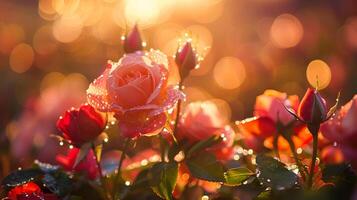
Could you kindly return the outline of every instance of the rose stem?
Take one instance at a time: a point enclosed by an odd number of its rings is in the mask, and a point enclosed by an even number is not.
[[[121,178],[121,169],[123,162],[125,158],[125,155],[129,145],[130,141],[130,139],[128,138],[126,138],[124,143],[124,147],[122,151],[118,165],[117,172],[116,176],[114,180],[113,196],[113,199],[117,198],[116,197],[117,190],[116,189],[118,188],[116,187],[118,183],[120,178]]]
[[[175,136],[176,134],[179,121],[180,114],[181,108],[181,99],[179,99],[177,103],[177,109],[175,121],[173,132]],[[181,92],[183,84],[183,79],[181,79],[179,83],[178,88]]]
[[[287,141],[288,141],[290,149],[293,155],[295,161],[298,167],[300,173],[304,181],[305,179],[306,181],[305,172],[303,166],[298,157],[298,154],[297,154],[295,145],[291,138],[292,137],[288,137]]]
[[[91,143],[92,148],[95,158],[99,173],[100,177],[100,181],[104,192],[105,194],[105,199],[108,199],[108,195],[107,197],[108,193],[107,190],[103,177],[104,177],[103,174],[99,159],[98,160],[98,156],[97,156],[94,142]]]
[[[165,152],[166,150],[165,145],[165,141],[161,134],[160,135],[159,139],[160,137],[160,145],[161,149],[160,147],[161,153],[161,162],[165,162],[165,156],[166,152]]]
[[[275,152],[276,157],[280,159],[280,156],[278,146],[278,142],[279,136],[277,133],[274,137],[273,144],[274,154]]]
[[[312,136],[313,134],[313,151],[311,164],[310,169],[310,173],[308,181],[308,189],[311,189],[312,185],[313,178],[314,174],[314,170],[316,162],[318,146],[318,133],[319,127],[316,127],[313,131]]]

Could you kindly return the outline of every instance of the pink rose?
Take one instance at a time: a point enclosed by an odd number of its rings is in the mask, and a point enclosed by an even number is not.
[[[233,129],[228,125],[226,125],[216,105],[212,102],[208,101],[202,102],[194,102],[189,104],[185,109],[180,122],[179,126],[178,139],[185,139],[192,143],[207,139],[212,136],[217,135],[223,137],[223,141],[216,145],[207,149],[209,151],[216,155],[217,159],[222,160],[228,160],[232,157],[233,153],[232,147],[235,133]]]
[[[342,107],[335,117],[322,125],[321,130],[322,134],[329,140],[333,142],[336,142],[338,147],[342,150],[345,160],[352,162],[355,168],[357,168],[357,125],[356,127],[357,121],[357,95],[355,95],[352,100]]]
[[[180,124],[180,128],[179,137],[183,137],[191,141],[198,141],[202,140],[207,139],[212,136],[218,134],[218,131],[225,126],[223,119],[217,107],[213,102],[207,101],[201,102],[199,101],[188,104],[183,113],[181,119]]]
[[[89,87],[87,91],[88,102],[100,111],[107,112],[114,112],[116,117],[119,121],[119,127],[124,136],[132,138],[140,135],[157,134],[162,128],[166,121],[165,111],[173,107],[179,98],[183,98],[183,94],[176,88],[167,86],[168,74],[168,60],[166,56],[159,51],[152,50],[148,52],[138,51],[134,53],[124,55],[117,63],[108,63],[107,67],[101,76],[98,77]]]
[[[256,99],[254,115],[260,117],[268,117],[274,121],[275,122],[281,121],[283,124],[287,124],[293,120],[295,120],[293,116],[287,111],[286,110],[284,106],[291,108],[295,110],[298,108],[299,102],[298,96],[294,95],[289,96],[285,93],[282,93],[278,91],[272,90],[266,90],[263,94],[258,96]]]

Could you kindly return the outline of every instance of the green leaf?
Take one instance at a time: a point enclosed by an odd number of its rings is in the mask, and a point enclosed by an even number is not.
[[[34,161],[34,166],[32,167],[39,169],[44,173],[53,173],[59,170],[60,166],[56,165],[52,165],[48,163],[41,162],[37,160]]]
[[[181,151],[181,146],[179,144],[175,143],[173,143],[170,147],[168,151],[168,157],[170,161],[174,161],[175,156]]]
[[[257,166],[258,170],[257,176],[260,182],[262,182],[265,186],[270,187],[274,190],[283,190],[291,188],[297,183],[298,179],[297,175],[294,173],[285,168],[285,165],[274,158],[263,155],[258,155],[256,159]]]
[[[154,165],[153,166],[150,170],[148,175],[150,179],[150,184],[153,191],[160,197],[167,200],[172,200],[173,198],[172,193],[176,184],[178,173],[178,163],[174,162],[166,163],[162,162]]]
[[[207,153],[201,153],[197,155],[186,160],[186,164],[187,164],[189,170],[194,177],[205,180],[215,182],[225,182],[224,171],[225,173],[225,171],[222,164],[216,160],[215,156],[213,154]]]
[[[42,180],[42,181],[51,192],[57,195],[62,197],[66,195],[71,191],[72,185],[71,180],[68,176],[68,175],[63,172],[59,171],[53,174],[45,174]]]
[[[243,167],[237,167],[239,168],[234,168],[230,169],[224,173],[225,181],[225,185],[234,186],[240,185],[243,182],[253,175],[255,174],[248,169]]]
[[[73,167],[74,168],[85,158],[91,149],[91,143],[86,143],[82,145],[79,151],[79,153],[78,153],[74,164]]]
[[[1,184],[4,186],[10,187],[14,187],[20,185],[21,185],[34,180],[40,176],[43,175],[42,171],[39,169],[28,169],[24,170],[18,170],[11,173],[6,177],[3,180]]]
[[[212,145],[217,144],[222,141],[222,138],[220,136],[214,135],[216,136],[211,136],[211,137],[205,140],[203,140],[197,143],[190,148],[187,153],[187,157],[188,157],[192,156],[193,153],[198,152],[209,147],[214,146]]]
[[[254,200],[271,200],[272,198],[271,192],[269,189],[268,191],[264,191],[260,193],[257,197],[254,198]]]
[[[136,177],[132,186],[132,187],[137,188],[141,188],[148,187],[150,184],[150,182],[149,175],[151,167],[150,169],[145,169],[141,170],[137,176]]]

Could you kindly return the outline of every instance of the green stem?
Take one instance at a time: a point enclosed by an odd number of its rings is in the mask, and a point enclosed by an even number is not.
[[[117,190],[117,186],[119,182],[121,177],[122,177],[121,174],[121,169],[123,162],[125,158],[126,152],[128,148],[130,141],[130,139],[128,138],[125,139],[124,147],[121,154],[118,165],[116,177],[115,176],[114,183],[113,193],[112,195],[114,200],[116,199]]]
[[[310,171],[308,182],[308,189],[311,189],[313,181],[314,171],[316,163],[318,147],[318,128],[317,131],[315,133],[311,133],[313,134],[313,151],[312,158],[311,162]]]
[[[178,125],[180,116],[181,108],[181,99],[179,99],[177,103],[177,109],[175,121],[173,132],[174,135],[176,135]],[[182,90],[183,82],[183,80],[180,80],[179,85],[179,87],[178,85],[180,91]]]
[[[278,143],[279,135],[277,134],[275,134],[273,141],[273,146],[274,152],[276,157],[280,159],[280,156],[278,147]]]
[[[291,138],[290,136],[287,140],[289,144],[290,149],[293,155],[293,157],[298,167],[300,174],[304,181],[305,179],[306,181],[305,171],[303,166],[298,157],[298,154],[297,154],[295,145],[292,139]]]
[[[163,135],[158,136],[160,137],[160,143],[161,157],[161,162],[165,162],[165,153],[166,155],[165,141],[163,137],[161,136]]]
[[[100,163],[100,162],[96,153],[95,145],[93,141],[91,144],[91,147],[93,151],[95,158],[97,166],[99,173],[100,178],[100,182],[102,186],[102,188],[104,192],[105,199],[111,199],[107,196],[109,195],[105,184],[104,182],[102,169]]]

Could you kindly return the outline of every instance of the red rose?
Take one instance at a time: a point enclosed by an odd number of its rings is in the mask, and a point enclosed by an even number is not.
[[[96,179],[99,175],[99,170],[95,158],[94,153],[91,149],[89,152],[86,156],[78,165],[74,167],[75,161],[79,152],[79,148],[74,148],[69,150],[67,156],[61,155],[56,156],[57,161],[64,169],[68,171],[83,172],[91,179]]]
[[[63,132],[63,137],[68,140],[76,146],[78,147],[83,144],[91,141],[95,139],[99,135],[100,135],[105,127],[106,122],[102,115],[95,110],[92,106],[88,105],[83,105],[77,110],[73,109],[73,110],[66,111],[65,115],[57,121],[57,126],[59,130]]]
[[[114,112],[119,122],[119,128],[124,136],[132,138],[141,135],[156,134],[161,130],[166,121],[166,111],[174,106],[178,99],[184,96],[177,88],[167,86],[168,72],[168,61],[166,55],[158,51],[151,50],[150,52],[146,52],[138,51],[134,53],[124,55],[118,62],[109,64],[105,71],[90,85],[87,91],[88,99],[89,103],[101,111],[108,112]]]
[[[326,106],[326,102],[321,96],[318,92],[319,91],[309,88],[308,89],[299,106],[297,115],[304,121],[310,123],[320,123],[326,120],[328,111]]]
[[[321,127],[321,131],[324,136],[325,137],[332,142],[336,142],[337,146],[342,150],[343,156],[346,161],[352,162],[352,164],[357,170],[357,125],[357,95],[355,95],[352,100],[345,105],[341,107],[341,108],[334,118],[325,123]]]
[[[36,184],[33,182],[29,182],[22,185],[18,186],[17,186],[10,190],[8,194],[8,198],[11,200],[40,200],[44,199],[44,197],[40,187]]]

